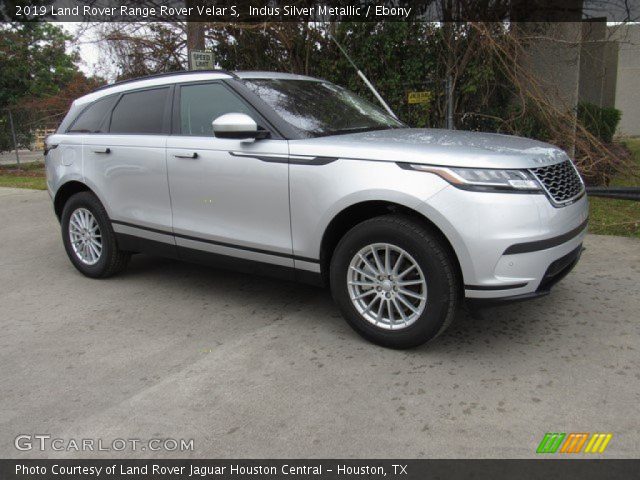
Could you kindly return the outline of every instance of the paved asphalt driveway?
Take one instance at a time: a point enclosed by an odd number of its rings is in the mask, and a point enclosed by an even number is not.
[[[79,456],[70,452],[18,452],[12,445],[17,434],[47,434],[64,439],[101,439],[109,446],[113,439],[194,438],[194,451],[169,454],[145,452],[84,452],[84,457],[140,456],[263,457],[531,457],[545,432],[613,432],[606,457],[639,457],[640,448],[640,241],[627,238],[591,236],[586,241],[587,250],[577,268],[548,298],[476,312],[461,312],[452,328],[429,346],[409,351],[386,350],[363,341],[343,322],[325,290],[142,256],[135,257],[125,274],[101,282],[82,277],[67,260],[46,192],[0,189],[0,457]]]

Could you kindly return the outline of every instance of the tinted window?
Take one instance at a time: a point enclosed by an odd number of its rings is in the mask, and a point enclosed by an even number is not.
[[[376,106],[343,88],[328,82],[300,80],[270,79],[252,79],[244,81],[246,85],[267,103],[286,121],[295,127],[313,136],[403,127],[403,124]]]
[[[123,96],[114,109],[111,120],[110,133],[126,133],[153,134],[162,133],[163,129],[163,117],[165,108],[165,104],[169,89],[163,88],[129,93]]]
[[[221,84],[201,84],[181,86],[180,95],[181,133],[185,135],[213,136],[212,123],[217,117],[227,113],[244,113],[249,115],[257,121],[252,111],[242,100]]]
[[[118,96],[111,96],[97,101],[84,110],[68,130],[68,132],[96,133],[100,133],[104,132],[105,118],[110,111],[117,100]]]

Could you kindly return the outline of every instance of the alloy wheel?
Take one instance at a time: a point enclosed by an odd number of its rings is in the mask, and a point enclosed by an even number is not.
[[[389,330],[396,330],[406,328],[413,324],[423,313],[427,302],[427,283],[421,268],[413,257],[400,247],[386,243],[375,243],[362,248],[351,260],[347,274],[347,285],[351,302],[362,317],[377,327]]]
[[[100,260],[103,249],[102,237],[99,225],[93,214],[87,208],[78,208],[71,214],[68,227],[70,240],[73,251],[79,260],[86,265],[94,265]]]

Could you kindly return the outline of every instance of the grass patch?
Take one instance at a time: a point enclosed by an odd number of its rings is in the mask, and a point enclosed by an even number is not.
[[[590,211],[589,231],[594,234],[628,236],[640,239],[640,202],[594,197],[589,197]],[[640,169],[640,139],[630,139],[623,142],[632,153],[633,158]],[[618,176],[612,180],[611,186],[640,186],[640,178]]]
[[[31,162],[18,165],[16,164],[4,165],[0,165],[0,187],[26,188],[31,189],[46,190],[46,182],[44,166],[44,162]]]
[[[14,164],[0,165],[0,172],[19,170],[25,172],[35,172],[44,176],[45,174],[45,165],[43,161],[36,161],[34,162],[28,162],[19,164]]]
[[[46,190],[46,179],[43,177],[28,177],[10,175],[6,175],[0,174],[0,187],[26,188],[29,189]]]

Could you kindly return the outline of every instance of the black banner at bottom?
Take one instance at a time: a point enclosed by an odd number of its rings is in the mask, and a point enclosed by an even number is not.
[[[131,479],[142,480],[179,480],[183,479],[236,480],[280,479],[291,480],[313,479],[322,480],[342,480],[360,478],[373,479],[408,480],[507,479],[625,479],[638,478],[640,470],[640,460],[566,459],[547,458],[538,460],[340,460],[336,459],[308,460],[151,460],[51,460],[0,460],[0,480],[42,480],[46,479],[69,480],[86,479],[115,480]]]

